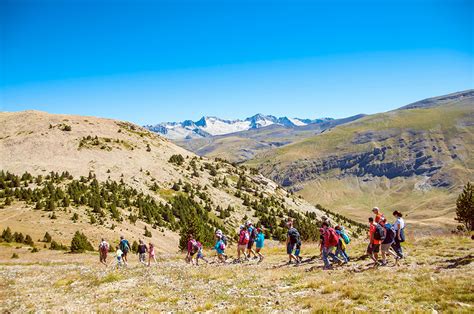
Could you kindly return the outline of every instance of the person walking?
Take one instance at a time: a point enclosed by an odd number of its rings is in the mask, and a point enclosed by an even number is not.
[[[257,229],[253,226],[252,222],[248,221],[246,224],[247,230],[249,234],[249,241],[247,245],[247,257],[250,258],[251,254],[253,255],[255,259],[258,258],[256,253],[253,249],[253,246],[255,242],[255,240],[257,236]]]
[[[395,232],[391,224],[387,222],[385,218],[383,219],[385,220],[381,221],[381,225],[385,228],[385,238],[382,243],[381,245],[381,249],[382,259],[381,265],[384,266],[388,264],[387,259],[387,255],[391,255],[394,256],[395,260],[395,265],[398,265],[398,257],[395,252],[391,251],[391,247],[394,242],[395,238]]]
[[[405,241],[405,234],[404,232],[405,224],[402,213],[398,211],[393,211],[393,215],[396,219],[393,225],[393,226],[395,233],[395,238],[392,247],[397,255],[398,259],[402,259],[404,257],[403,252],[401,245],[401,243]]]
[[[149,244],[148,253],[148,266],[151,266],[151,261],[153,260],[156,265],[157,263],[155,249],[154,245],[150,242]]]
[[[123,261],[122,256],[123,258],[123,252],[120,248],[120,246],[118,246],[117,245],[115,254],[116,262],[116,268],[121,268],[123,265]]]
[[[346,245],[349,244],[350,240],[345,231],[343,227],[339,225],[335,226],[335,230],[339,237],[339,241],[337,247],[335,255],[336,255],[336,257],[342,256],[341,257],[344,262],[344,263],[348,263],[349,259],[349,258],[346,252]]]
[[[199,249],[198,242],[191,233],[188,237],[187,250],[187,254],[186,258],[187,262],[189,262],[193,265],[195,265],[194,255],[198,252]]]
[[[99,246],[100,262],[106,266],[107,266],[107,257],[109,250],[109,243],[104,240],[106,239],[102,238],[100,243]]]
[[[216,243],[214,247],[211,249],[216,250],[218,258],[218,261],[221,263],[225,263],[226,260],[225,253],[226,246],[222,238],[222,235],[220,234],[216,234]]]
[[[246,255],[246,251],[248,244],[250,240],[250,235],[247,229],[244,225],[241,225],[240,228],[238,244],[237,249],[237,261],[241,263],[241,258],[242,254],[243,256],[246,260],[248,260],[248,256]]]
[[[287,252],[289,259],[288,264],[291,264],[293,259],[297,265],[298,264],[300,263],[300,258],[294,254],[293,253],[298,243],[300,243],[299,246],[301,249],[301,244],[300,235],[298,231],[294,226],[294,221],[290,218],[287,222],[287,227],[288,229],[286,243]],[[299,256],[299,251],[297,253]]]
[[[384,219],[384,215],[383,214],[378,207],[373,207],[372,211],[374,214],[374,219],[375,223],[379,223],[380,221]]]
[[[257,232],[256,243],[256,253],[258,254],[259,258],[259,263],[263,261],[264,257],[264,256],[261,252],[262,248],[263,250],[265,237],[263,230],[264,232],[263,225],[261,228],[257,228]]]
[[[122,252],[122,260],[124,265],[127,266],[128,264],[127,256],[130,250],[131,250],[129,242],[125,239],[123,235],[121,236],[120,237],[120,241],[119,245],[120,249]]]
[[[369,245],[367,249],[367,253],[374,262],[374,265],[378,266],[379,265],[378,258],[378,254],[380,251],[380,246],[385,237],[384,235],[385,231],[384,232],[385,229],[378,224],[374,223],[374,218],[370,216],[369,221]]]
[[[339,237],[335,230],[329,226],[328,222],[323,222],[320,231],[321,238],[320,249],[324,265],[323,270],[332,270],[332,265],[329,261],[329,257],[331,257],[333,263],[337,262],[337,263],[341,264],[342,262],[333,252],[337,246],[339,242]]]
[[[147,265],[146,262],[146,254],[148,251],[148,249],[145,243],[140,238],[137,252],[139,256],[139,262],[143,264],[143,265]]]

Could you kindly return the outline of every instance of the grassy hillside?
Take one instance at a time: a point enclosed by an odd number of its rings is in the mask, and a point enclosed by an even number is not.
[[[75,231],[80,230],[90,235],[94,245],[102,235],[113,238],[122,233],[134,241],[143,236],[146,226],[160,250],[176,251],[178,244],[178,235],[193,227],[203,231],[206,238],[211,238],[213,230],[218,227],[225,228],[232,237],[237,227],[246,219],[267,225],[271,236],[279,239],[283,232],[280,222],[290,215],[300,217],[301,223],[317,220],[324,214],[306,202],[293,197],[270,180],[242,166],[236,167],[224,161],[201,158],[142,128],[126,122],[88,117],[50,114],[32,111],[14,113],[0,113],[0,185],[0,228],[10,227],[15,230],[31,233],[35,240],[46,232],[50,232],[54,238],[62,243],[69,243]],[[74,214],[78,215],[77,221],[71,221]]]
[[[265,312],[281,311],[286,312],[312,311],[365,312],[383,311],[398,312],[431,312],[435,311],[471,313],[474,307],[473,264],[473,241],[466,237],[428,237],[415,239],[410,238],[404,245],[407,256],[397,268],[391,260],[387,267],[374,268],[362,256],[367,244],[353,240],[348,250],[353,260],[347,265],[337,267],[332,271],[322,271],[322,263],[317,246],[303,243],[302,252],[305,261],[298,267],[285,265],[286,258],[283,245],[267,246],[263,251],[267,258],[260,265],[253,261],[245,264],[216,264],[212,252],[204,252],[212,264],[193,267],[185,263],[181,254],[159,254],[159,264],[148,268],[139,264],[136,256],[130,256],[130,267],[118,271],[99,264],[97,254],[68,254],[42,249],[36,253],[31,253],[26,246],[0,244],[0,311],[16,313],[33,311],[102,312],[128,311],[151,312],[158,311],[162,312],[217,311],[237,313],[246,311]],[[230,247],[228,254],[234,256],[234,247]],[[11,258],[14,253],[18,255],[18,259]]]
[[[419,103],[399,110],[368,116],[348,124],[339,126],[320,134],[274,150],[263,153],[247,163],[259,169],[267,176],[304,196],[306,200],[339,210],[351,217],[364,221],[372,206],[379,205],[387,210],[400,209],[409,213],[410,222],[422,225],[448,225],[452,223],[454,201],[463,184],[474,179],[474,159],[472,155],[474,144],[474,91],[467,91]]]

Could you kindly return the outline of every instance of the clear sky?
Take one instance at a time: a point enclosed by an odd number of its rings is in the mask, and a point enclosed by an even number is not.
[[[225,118],[243,118],[259,112],[281,116],[309,118],[323,117],[342,117],[360,113],[372,113],[389,110],[423,98],[473,88],[474,56],[474,1],[447,0],[443,1],[414,0],[408,1],[312,1],[284,0],[156,1],[0,0],[0,111],[35,109],[56,113],[68,113],[116,118],[143,124],[199,118],[203,115],[213,115]]]

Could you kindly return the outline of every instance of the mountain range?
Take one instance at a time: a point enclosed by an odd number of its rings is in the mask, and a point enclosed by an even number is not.
[[[276,117],[272,115],[257,114],[242,120],[238,119],[234,120],[228,120],[210,116],[202,117],[199,121],[186,120],[182,122],[165,122],[154,125],[148,125],[144,127],[169,139],[178,140],[202,138],[228,134],[267,127],[271,125],[279,125],[287,127],[294,127],[305,126],[309,124],[314,124],[327,122],[332,120],[331,118],[313,119],[306,119],[282,117]]]

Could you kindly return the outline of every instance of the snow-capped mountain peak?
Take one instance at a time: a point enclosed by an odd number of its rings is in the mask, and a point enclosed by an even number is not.
[[[243,120],[238,119],[234,120],[227,120],[212,116],[204,116],[197,121],[187,120],[180,122],[168,122],[145,126],[145,127],[170,139],[184,139],[199,138],[232,133],[261,128],[276,124],[288,127],[297,127],[306,125],[310,123],[316,123],[324,121],[331,120],[330,118],[319,119],[317,120],[282,117],[278,118],[271,115],[265,115],[260,113]]]

